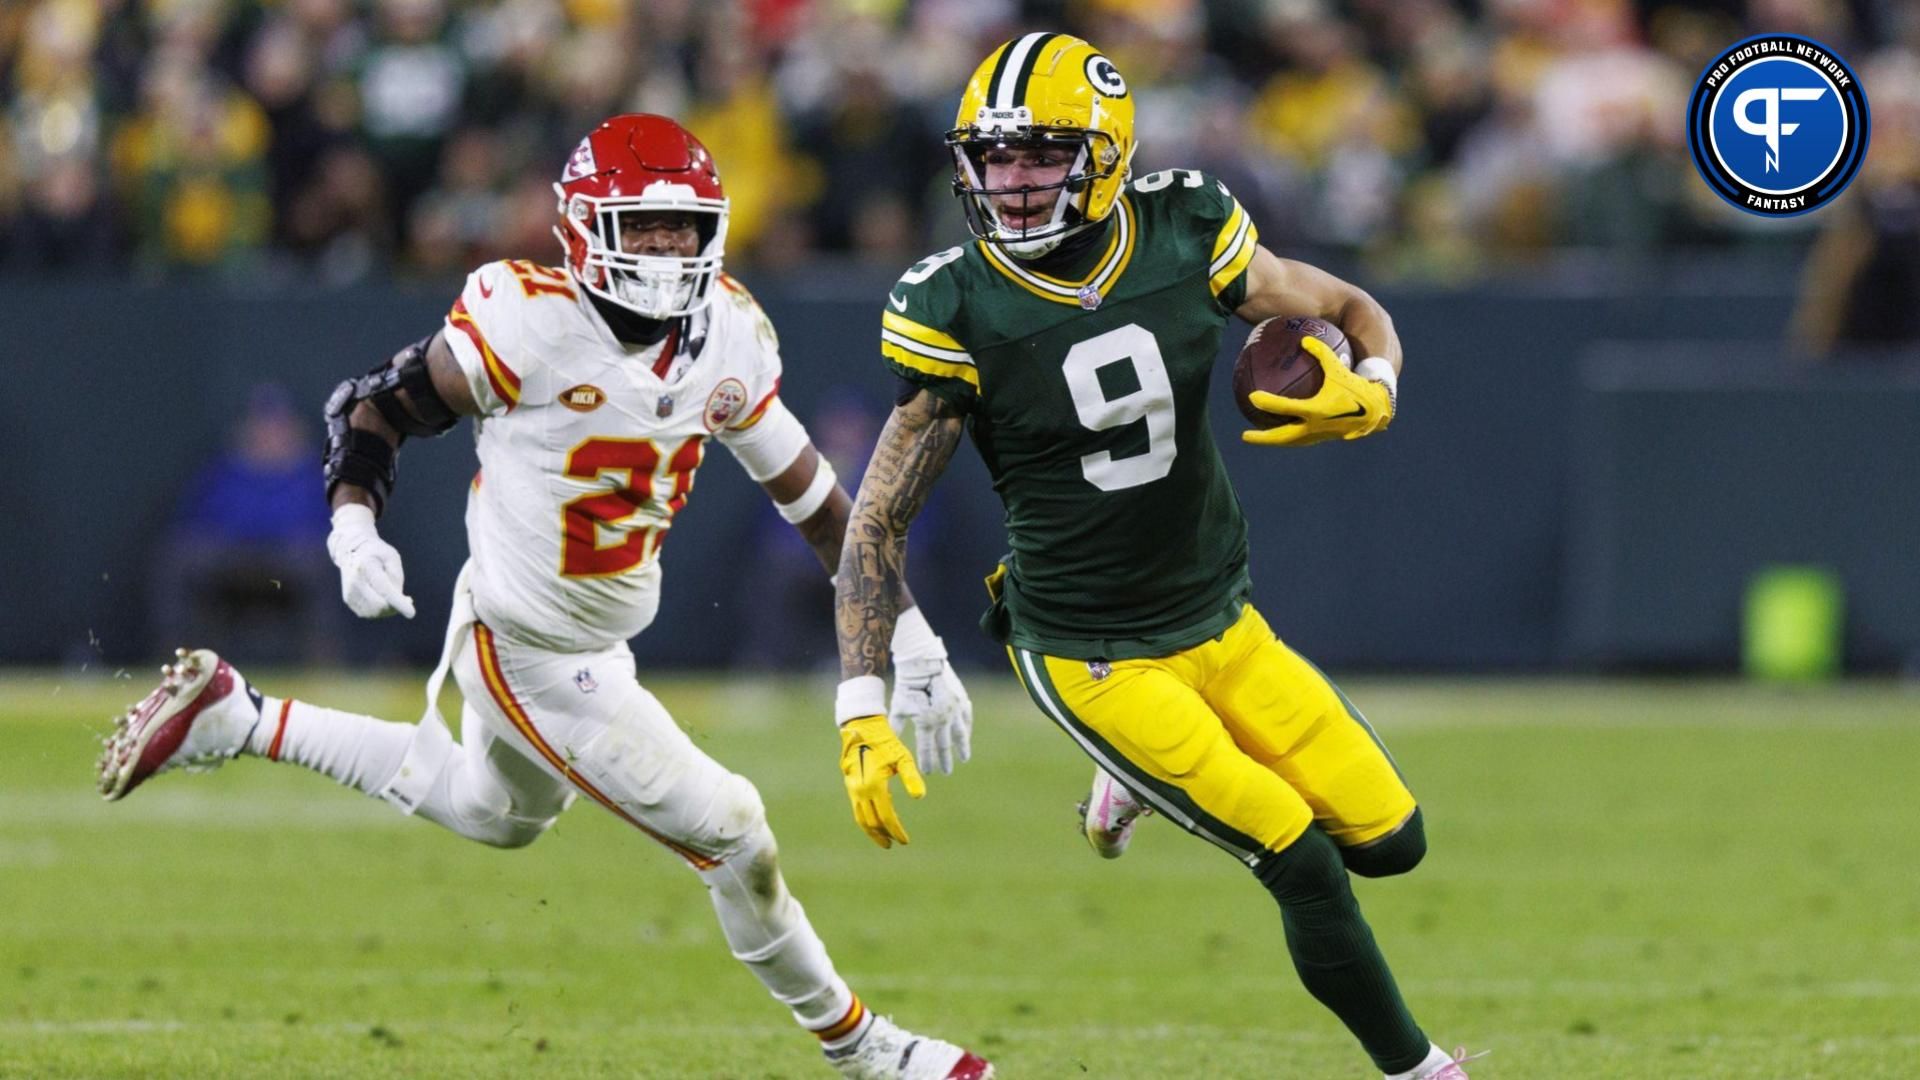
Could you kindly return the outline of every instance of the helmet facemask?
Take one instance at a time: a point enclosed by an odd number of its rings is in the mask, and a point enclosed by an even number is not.
[[[1096,224],[1086,216],[1094,182],[1127,167],[1112,137],[1100,130],[1032,125],[1024,107],[1000,112],[982,107],[975,123],[949,131],[946,141],[954,157],[954,191],[961,199],[970,231],[978,238],[995,244],[1016,257],[1032,260],[1051,251],[1067,238]],[[1065,150],[1074,155],[1063,179],[1047,185],[991,188],[987,186],[987,155],[996,150],[1019,152],[1043,147]],[[1051,211],[1040,223],[1018,228],[1004,223],[995,201],[1011,194],[1020,196],[1022,206]]]
[[[577,193],[570,196],[556,183],[565,230],[555,230],[569,254],[569,267],[577,281],[591,293],[649,319],[664,320],[698,312],[711,301],[713,280],[721,270],[728,212],[728,200],[700,197],[688,185],[661,181],[649,185],[640,196],[599,198]],[[690,257],[628,253],[621,240],[624,229],[637,217],[653,218],[663,214],[684,214],[693,221],[699,237],[697,253]]]

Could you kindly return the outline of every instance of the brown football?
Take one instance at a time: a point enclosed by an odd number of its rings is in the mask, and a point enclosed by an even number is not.
[[[1268,428],[1298,422],[1266,413],[1252,405],[1248,397],[1254,389],[1289,398],[1308,398],[1319,392],[1325,379],[1318,361],[1301,347],[1302,338],[1310,335],[1324,341],[1349,368],[1352,364],[1351,348],[1340,328],[1315,317],[1296,316],[1270,318],[1255,325],[1237,358],[1233,374],[1233,395],[1242,414],[1255,428]]]

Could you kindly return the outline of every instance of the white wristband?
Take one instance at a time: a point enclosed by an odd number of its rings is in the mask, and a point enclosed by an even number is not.
[[[1390,362],[1383,358],[1375,356],[1366,358],[1354,366],[1354,373],[1368,379],[1382,384],[1388,391],[1390,403],[1397,413],[1397,374]]]
[[[824,455],[819,455],[815,475],[805,491],[792,502],[776,504],[776,508],[783,519],[792,524],[798,524],[813,516],[828,500],[837,483],[837,476],[831,464]]]
[[[376,528],[375,516],[371,507],[357,502],[345,502],[333,510],[331,517],[332,527],[337,529],[368,528]]]
[[[946,656],[943,641],[935,634],[920,608],[916,605],[898,614],[891,644],[891,652],[895,658],[944,660]]]
[[[837,687],[835,707],[835,720],[837,725],[843,725],[851,720],[874,715],[885,715],[887,711],[885,700],[885,680],[878,675],[865,675],[843,680]]]

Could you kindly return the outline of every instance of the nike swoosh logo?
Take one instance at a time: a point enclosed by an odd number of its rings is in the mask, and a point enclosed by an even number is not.
[[[1364,418],[1367,414],[1365,407],[1361,406],[1349,412],[1332,416],[1328,419]]]
[[[858,762],[862,774],[864,777],[864,766],[865,758],[871,747],[863,744],[858,749]]]
[[[478,286],[480,293],[483,298],[490,298],[492,290],[486,279],[483,277],[478,280]]]
[[[888,299],[889,303],[896,310],[904,313],[907,308],[907,304],[905,300],[889,292]]]

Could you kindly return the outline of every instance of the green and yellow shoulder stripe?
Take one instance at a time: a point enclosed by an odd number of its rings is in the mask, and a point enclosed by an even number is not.
[[[1228,312],[1244,301],[1246,272],[1259,246],[1259,232],[1249,214],[1218,179],[1195,169],[1170,169],[1135,178],[1127,188],[1128,196],[1152,212],[1149,216],[1162,228],[1169,228],[1185,251],[1206,254],[1205,273],[1210,294]]]
[[[1213,183],[1231,208],[1226,221],[1215,235],[1208,271],[1210,292],[1217,298],[1231,285],[1239,285],[1239,294],[1245,296],[1243,278],[1258,248],[1259,233],[1250,216],[1236,199],[1227,193],[1224,185]]]
[[[953,248],[925,259],[903,275],[887,296],[881,319],[881,352],[890,368],[906,380],[925,387],[961,404],[966,404],[980,391],[978,369],[966,346],[948,330],[959,307],[960,289],[943,270],[963,255],[965,249]]]

